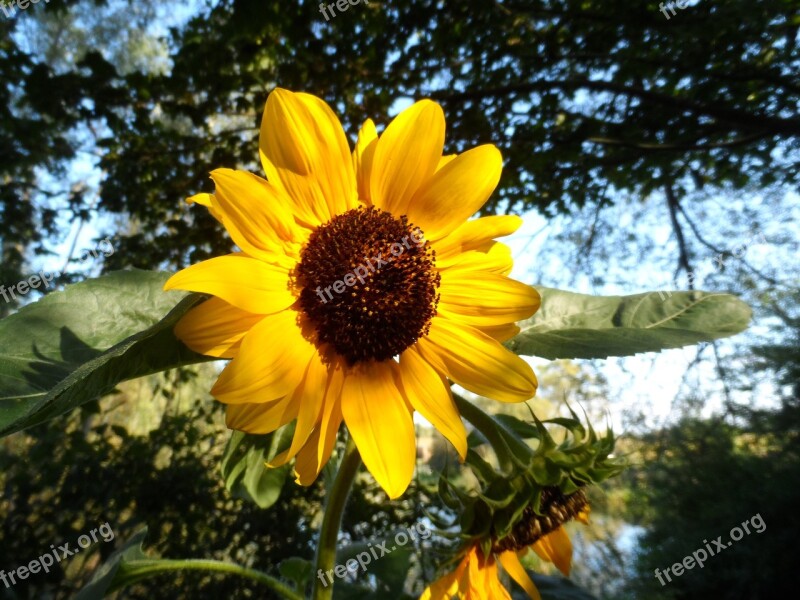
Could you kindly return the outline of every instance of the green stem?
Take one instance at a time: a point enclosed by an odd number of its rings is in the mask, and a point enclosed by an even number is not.
[[[209,571],[237,575],[251,579],[277,592],[289,600],[303,600],[303,596],[295,591],[279,580],[263,572],[222,561],[201,559],[169,560],[160,559],[154,560],[143,559],[123,562],[114,578],[114,585],[109,591],[116,590],[132,584],[141,580],[167,572],[186,570]]]
[[[314,574],[314,588],[312,596],[313,600],[331,600],[333,592],[333,582],[325,577],[326,586],[322,582],[322,578],[318,577],[320,570],[324,574],[333,569],[335,564],[337,540],[344,510],[352,485],[361,463],[361,459],[352,437],[349,436],[346,448],[335,479],[329,493],[319,537]]]

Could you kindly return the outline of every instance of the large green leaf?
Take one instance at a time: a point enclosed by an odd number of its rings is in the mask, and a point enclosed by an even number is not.
[[[143,271],[124,271],[69,286],[63,291],[53,293],[0,321],[0,435],[5,435],[45,421],[110,392],[122,381],[210,359],[190,351],[173,335],[173,327],[186,312],[202,300],[201,295],[162,291],[169,274]]]
[[[542,306],[531,319],[523,324],[521,332],[506,345],[517,354],[537,356],[549,359],[570,358],[606,358],[610,356],[627,356],[706,342],[736,334],[747,328],[751,317],[751,310],[748,305],[730,294],[699,292],[646,293],[628,296],[592,296],[548,288],[537,288],[542,297]]]
[[[268,468],[265,463],[290,446],[295,424],[291,423],[270,434],[260,435],[249,434],[239,431],[233,431],[226,446],[221,463],[221,469],[226,488],[236,495],[250,499],[263,509],[269,508],[278,500],[289,470],[288,464],[278,468]]]

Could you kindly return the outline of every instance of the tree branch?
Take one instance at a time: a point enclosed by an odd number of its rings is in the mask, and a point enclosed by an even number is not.
[[[702,245],[721,256],[731,258],[735,258],[741,262],[743,266],[755,275],[770,284],[776,286],[782,286],[786,284],[762,272],[754,267],[742,257],[737,257],[729,250],[721,249],[708,242],[700,233],[699,229],[696,225],[690,218],[685,210],[682,206],[678,205],[678,209],[689,225],[696,238]]]
[[[557,89],[576,91],[582,89],[597,91],[613,92],[635,97],[653,103],[667,106],[701,115],[709,116],[744,129],[758,132],[762,135],[769,133],[781,135],[800,135],[800,119],[790,119],[753,114],[746,111],[714,105],[710,105],[656,91],[601,80],[565,79],[563,80],[544,80],[459,92],[448,90],[433,91],[430,95],[433,99],[449,102],[462,102],[468,100],[479,100],[490,97],[505,96]]]
[[[710,150],[720,148],[729,148],[748,144],[754,141],[768,137],[773,134],[761,132],[750,135],[740,137],[732,140],[721,142],[705,144],[698,144],[689,142],[685,143],[657,144],[624,140],[609,138],[588,138],[587,141],[605,145],[609,145],[622,146],[641,150],[652,151],[699,151]]]
[[[664,186],[671,222],[677,239],[679,250],[679,264],[675,274],[676,280],[679,273],[682,269],[686,271],[689,289],[694,291],[694,286],[693,277],[689,277],[692,271],[685,239],[682,229],[677,217],[677,214],[680,209],[680,205],[672,187],[671,182],[667,181]]]

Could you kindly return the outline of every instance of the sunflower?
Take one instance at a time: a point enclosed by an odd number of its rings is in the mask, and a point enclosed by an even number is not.
[[[341,422],[345,423],[368,469],[392,499],[402,495],[411,480],[416,460],[413,412],[418,411],[451,442],[463,459],[467,450],[466,432],[450,391],[449,380],[479,395],[506,402],[526,401],[536,393],[537,381],[529,365],[500,344],[518,332],[515,322],[532,316],[541,302],[535,289],[507,277],[513,265],[508,247],[494,240],[512,233],[522,224],[517,216],[490,216],[467,221],[488,199],[501,177],[502,157],[494,145],[483,145],[457,155],[442,156],[446,122],[441,107],[430,100],[419,101],[395,117],[379,137],[371,119],[364,123],[352,152],[337,116],[324,101],[311,95],[276,89],[268,97],[260,131],[259,149],[266,180],[247,172],[221,168],[210,173],[216,192],[194,196],[187,201],[205,206],[225,228],[240,251],[192,265],[171,277],[164,287],[204,293],[213,297],[188,313],[176,327],[176,334],[190,349],[229,361],[210,393],[225,405],[228,427],[255,434],[269,433],[296,419],[291,446],[270,464],[276,467],[294,458],[297,482],[311,485],[331,455]]]
[[[543,560],[554,564],[563,575],[568,576],[571,570],[572,544],[563,524],[572,519],[588,524],[589,506],[583,491],[567,496],[550,489],[550,494],[542,497],[541,514],[535,513],[532,507],[527,507],[522,519],[510,536],[487,546],[492,550],[485,555],[480,543],[476,542],[470,545],[455,570],[443,576],[424,591],[419,600],[449,600],[453,597],[463,600],[511,600],[512,597],[500,581],[498,563],[532,600],[540,600],[540,595],[535,585],[525,570],[520,559],[532,550]]]

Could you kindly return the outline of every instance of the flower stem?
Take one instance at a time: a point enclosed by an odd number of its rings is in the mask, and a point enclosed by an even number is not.
[[[290,588],[279,580],[263,572],[222,561],[198,559],[175,560],[155,559],[138,559],[123,562],[115,576],[113,586],[109,591],[117,590],[152,576],[158,575],[166,572],[192,570],[199,571],[208,571],[238,575],[250,579],[264,585],[278,593],[287,600],[303,600],[303,596]]]
[[[361,463],[361,459],[352,437],[349,437],[345,451],[336,476],[329,493],[319,537],[314,574],[314,588],[312,596],[313,600],[331,600],[333,593],[333,581],[327,578],[325,574],[333,568],[335,563],[337,540],[344,510],[352,485]],[[324,576],[319,577],[320,571]]]

